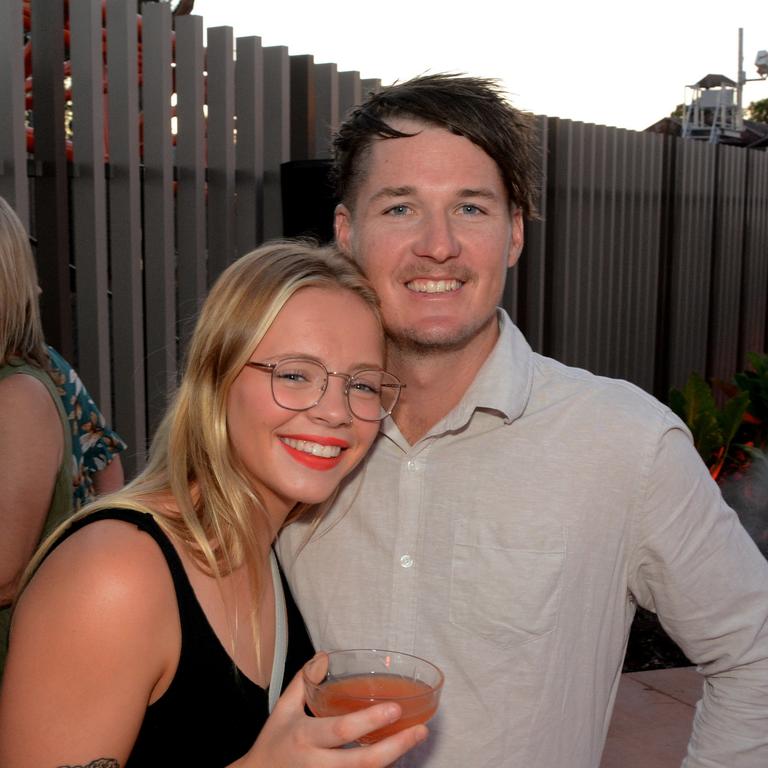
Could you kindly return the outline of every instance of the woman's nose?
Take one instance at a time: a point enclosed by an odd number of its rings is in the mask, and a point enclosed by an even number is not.
[[[319,401],[310,411],[310,416],[321,420],[332,425],[339,425],[351,423],[352,417],[347,394],[348,378],[340,375],[330,374],[324,391]]]

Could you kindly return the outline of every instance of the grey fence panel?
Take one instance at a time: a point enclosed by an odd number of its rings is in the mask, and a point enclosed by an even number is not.
[[[683,387],[692,371],[706,372],[712,260],[715,195],[714,191],[715,177],[716,145],[680,140],[675,143],[675,188],[671,203],[673,207],[672,236],[670,246],[668,358],[667,362],[668,372],[667,381],[669,386]]]
[[[208,285],[212,282],[236,257],[235,212],[235,96],[234,44],[233,31],[230,26],[208,29],[207,62],[207,146],[208,176],[207,197],[208,219]]]
[[[143,109],[143,154],[144,166],[143,185],[144,267],[147,421],[148,434],[153,435],[164,413],[169,393],[174,389],[177,371],[176,297],[176,262],[174,236],[174,198],[173,149],[171,128],[172,112],[172,40],[171,13],[166,3],[148,3],[143,6],[144,23],[142,36],[143,66],[142,105]]]
[[[733,342],[739,336],[745,208],[744,191],[746,187],[747,154],[741,147],[720,146],[718,154],[716,185],[715,231],[712,270],[712,286],[709,325],[707,377],[728,381],[738,366],[738,345]]]
[[[315,158],[331,158],[331,139],[333,131],[338,127],[340,114],[339,107],[339,76],[336,64],[330,63],[315,64],[316,99],[315,122]]]
[[[547,326],[546,353],[570,364],[587,364],[575,353],[578,340],[586,337],[586,330],[583,326],[584,315],[580,308],[581,293],[578,285],[585,279],[583,260],[584,247],[581,238],[589,225],[582,200],[585,169],[584,125],[566,120],[554,119],[550,122],[550,168],[549,205],[547,223],[547,235],[549,259],[549,280],[547,284],[547,301],[549,320]]]
[[[131,475],[143,465],[146,449],[143,292],[142,287],[142,252],[139,135],[137,29],[137,16],[134,6],[121,0],[107,0],[107,38],[109,85],[108,99],[110,176],[109,185],[110,248],[111,260],[114,377],[114,425],[129,446],[124,458],[127,474]]]
[[[0,194],[13,208],[25,226],[29,227],[29,189],[27,175],[26,133],[25,124],[24,69],[22,0],[4,0],[0,5],[0,70],[3,74],[0,78]]]
[[[63,4],[58,0],[37,0],[31,5],[33,88],[33,103],[35,136],[34,159],[34,215],[32,224],[37,240],[36,256],[41,288],[41,313],[46,339],[69,359],[73,358],[71,297],[70,290],[69,207],[64,125],[64,79]]]
[[[146,427],[154,431],[176,377],[179,328],[187,336],[207,288],[207,281],[237,255],[284,233],[281,169],[326,170],[328,129],[382,82],[301,56],[289,56],[286,46],[263,48],[258,37],[239,38],[234,58],[231,29],[210,30],[207,65],[199,16],[176,19],[176,67],[172,66],[171,14],[164,4],[146,6],[143,33],[143,177],[140,165],[136,8],[121,0],[108,0],[109,108],[109,180],[104,182],[103,116],[100,103],[99,0],[71,0],[75,120],[71,199],[68,191],[64,121],[62,7],[60,0],[38,0],[32,5],[36,151],[25,155],[24,99],[21,0],[5,0],[0,6],[0,64],[6,64],[0,87],[0,188],[24,219],[29,169],[33,193],[29,219],[38,236],[45,328],[49,339],[71,357],[69,221],[72,229],[81,374],[107,413],[112,399],[114,424],[131,445],[125,464],[130,475],[143,464]],[[539,116],[542,187],[539,220],[525,223],[526,245],[519,265],[509,273],[502,301],[537,350],[571,364],[631,380],[664,399],[670,385],[682,386],[693,370],[729,379],[750,351],[764,352],[768,335],[768,154],[580,123]],[[310,213],[329,203],[322,192],[303,185]],[[170,104],[176,76],[178,141],[174,151]],[[112,352],[111,394],[107,359]]]
[[[314,57],[310,55],[292,55],[290,59],[290,160],[306,160],[315,158],[316,146],[316,117],[317,113],[315,68]]]
[[[358,71],[343,71],[339,73],[339,113],[341,117],[345,116],[352,108],[360,104],[362,100],[362,91],[360,75]]]
[[[546,252],[547,241],[546,237],[547,197],[543,189],[538,196],[538,218],[524,223],[524,248],[517,265],[508,271],[502,304],[512,318],[525,334],[528,341],[535,350],[543,353],[545,349],[544,330],[545,321]],[[538,140],[538,155],[539,175],[542,185],[547,176],[548,150],[548,117],[536,116],[536,125]]]
[[[544,330],[539,332],[545,352],[563,361],[605,375],[626,378],[649,390],[653,388],[657,313],[656,297],[659,263],[658,229],[661,194],[662,141],[657,137],[552,118],[549,122],[546,213],[545,223],[538,235],[546,278],[544,294],[532,295],[530,300],[538,313],[533,325]],[[543,275],[529,277],[526,293],[540,288]]]
[[[78,373],[110,424],[112,419],[111,395],[110,332],[108,283],[108,236],[105,167],[104,75],[101,3],[97,0],[70,0],[69,11],[71,40],[72,108],[77,115],[77,130],[73,134],[73,160],[71,190],[71,216],[76,285]]]
[[[539,150],[540,190],[538,205],[538,218],[526,224],[526,241],[522,264],[521,278],[524,286],[524,300],[518,313],[518,317],[533,348],[540,351],[544,349],[545,331],[546,297],[545,289],[547,277],[547,250],[546,223],[548,215],[548,203],[544,186],[548,171],[548,119],[543,116],[537,116],[537,126]]]
[[[185,347],[207,289],[205,174],[204,57],[202,17],[189,15],[176,18],[176,62],[177,120],[176,156],[177,164],[177,265],[179,334]]]
[[[660,234],[663,193],[663,170],[664,148],[663,136],[622,131],[622,157],[618,174],[626,186],[626,194],[618,218],[618,231],[620,238],[616,253],[624,267],[620,288],[623,323],[619,327],[622,331],[613,341],[619,367],[609,369],[609,373],[630,380],[648,391],[653,391],[656,374],[656,341],[659,331],[659,303],[658,288],[661,265],[661,247]]]
[[[281,164],[291,159],[291,80],[288,50],[287,46],[271,46],[263,48],[264,58],[264,205],[264,238],[269,239],[282,236],[283,230],[281,187]]]
[[[748,177],[745,195],[746,199],[744,249],[739,356],[739,368],[747,363],[747,352],[765,352],[768,348],[768,152],[748,152]]]
[[[263,174],[264,170],[264,57],[260,37],[237,38],[237,54],[235,75],[236,123],[237,138],[236,147],[236,220],[237,254],[241,255],[251,250],[263,240],[264,220]]]

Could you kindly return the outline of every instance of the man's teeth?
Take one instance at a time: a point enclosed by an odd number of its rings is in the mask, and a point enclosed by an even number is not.
[[[341,451],[341,446],[322,445],[314,442],[287,438],[281,438],[282,442],[295,449],[316,456],[327,458],[333,458],[339,455]]]
[[[445,280],[428,280],[418,279],[407,282],[407,287],[411,290],[416,292],[431,293],[436,293],[449,292],[457,290],[461,287],[461,282],[453,279]]]

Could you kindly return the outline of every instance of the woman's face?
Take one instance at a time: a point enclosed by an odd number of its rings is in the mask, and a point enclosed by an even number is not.
[[[250,474],[270,513],[282,516],[298,502],[318,503],[328,498],[342,480],[364,456],[378,432],[379,423],[362,421],[350,414],[345,393],[345,379],[329,376],[327,390],[318,404],[305,411],[292,411],[278,405],[273,398],[270,371],[245,366],[232,385],[227,402],[227,419],[230,444]],[[311,287],[300,290],[289,299],[260,343],[249,358],[250,362],[272,363],[287,357],[309,358],[321,362],[329,371],[353,374],[363,368],[383,368],[383,340],[379,323],[369,306],[357,295],[344,289]]]

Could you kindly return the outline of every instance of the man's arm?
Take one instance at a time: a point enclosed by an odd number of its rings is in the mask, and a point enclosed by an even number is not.
[[[629,585],[641,605],[657,612],[664,628],[706,677],[703,696],[698,705],[684,768],[765,768],[768,764],[768,563],[742,526],[735,513],[724,504],[719,489],[696,453],[686,431],[672,420],[661,437],[647,473],[645,499],[636,514],[636,541]]]

